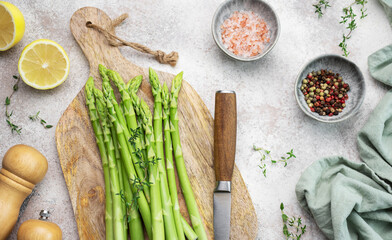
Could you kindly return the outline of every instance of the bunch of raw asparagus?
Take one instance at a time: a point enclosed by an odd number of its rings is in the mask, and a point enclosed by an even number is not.
[[[143,224],[149,239],[166,239],[170,240],[199,239],[203,240],[207,238],[194,196],[184,163],[179,133],[177,109],[178,103],[178,97],[182,82],[182,72],[173,78],[171,95],[166,84],[161,85],[157,75],[153,69],[149,68],[149,78],[154,98],[154,116],[145,101],[137,96],[137,92],[142,80],[142,76],[135,77],[126,84],[118,73],[100,65],[99,70],[102,80],[102,91],[94,87],[94,81],[92,77],[88,79],[85,89],[87,106],[101,156],[105,181],[106,209],[105,219],[107,240],[113,239],[117,240],[128,239],[128,231],[131,240],[145,240]],[[180,213],[173,159],[173,152],[181,188],[186,202],[192,225],[192,228]],[[109,80],[115,84],[121,94],[121,103],[117,102]]]

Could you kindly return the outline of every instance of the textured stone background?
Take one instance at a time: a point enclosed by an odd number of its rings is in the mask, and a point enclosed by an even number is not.
[[[46,156],[49,162],[49,170],[45,178],[36,188],[36,192],[10,238],[16,240],[16,230],[22,221],[37,217],[41,208],[53,211],[51,220],[61,226],[66,240],[78,239],[74,217],[58,158],[54,138],[55,128],[45,130],[37,123],[30,122],[27,116],[41,110],[41,116],[49,123],[55,125],[68,105],[83,86],[88,76],[88,64],[69,29],[69,20],[75,10],[85,6],[95,6],[104,10],[113,18],[124,12],[130,13],[129,19],[117,29],[118,35],[129,40],[145,44],[154,49],[177,50],[181,56],[176,68],[159,64],[150,57],[125,48],[121,50],[128,59],[141,66],[176,73],[183,70],[187,81],[196,89],[212,113],[214,109],[214,92],[219,89],[232,89],[237,92],[238,104],[238,143],[236,161],[250,192],[257,212],[259,229],[258,239],[283,239],[279,203],[284,202],[289,215],[302,216],[309,229],[303,239],[325,239],[311,217],[299,207],[295,194],[295,185],[304,169],[317,159],[329,155],[342,155],[359,162],[356,144],[356,134],[388,88],[371,78],[367,69],[367,56],[382,47],[391,43],[392,32],[380,4],[375,0],[369,0],[368,9],[369,17],[358,23],[359,27],[348,44],[352,54],[348,58],[358,64],[366,79],[367,93],[359,114],[346,122],[328,125],[314,121],[302,113],[295,101],[293,90],[295,78],[302,65],[318,55],[328,53],[341,54],[338,45],[344,29],[338,23],[342,7],[352,1],[333,1],[324,18],[318,19],[312,6],[315,1],[286,0],[276,1],[268,0],[278,13],[282,28],[280,39],[273,51],[262,60],[251,63],[236,62],[225,56],[216,46],[212,38],[210,25],[214,11],[222,0],[182,1],[69,1],[52,0],[34,1],[12,1],[24,14],[26,22],[26,33],[21,42],[11,50],[0,53],[0,101],[11,93],[14,82],[12,75],[17,73],[17,63],[20,53],[27,44],[39,38],[48,38],[58,42],[65,48],[71,61],[71,70],[67,81],[55,89],[47,91],[35,90],[22,83],[11,104],[11,109],[15,111],[13,119],[24,128],[20,136],[11,133],[4,120],[0,120],[0,157],[4,155],[7,149],[16,144],[22,143],[34,146]],[[268,166],[268,175],[265,179],[258,167],[259,156],[250,149],[254,143],[269,149],[276,158],[293,148],[297,157],[285,168],[278,166]],[[4,105],[0,104],[1,115],[4,111]]]

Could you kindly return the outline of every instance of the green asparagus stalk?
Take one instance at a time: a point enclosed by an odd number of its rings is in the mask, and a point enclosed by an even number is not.
[[[128,89],[128,92],[131,98],[137,117],[138,122],[138,126],[142,129],[140,138],[142,147],[142,152],[144,156],[144,159],[147,160],[147,155],[145,142],[144,129],[140,114],[140,100],[138,96],[137,97],[137,92],[141,84],[143,79],[143,75],[139,75],[130,80],[126,85],[126,89]]]
[[[173,148],[175,156],[176,167],[182,191],[184,195],[185,200],[193,227],[197,235],[199,240],[207,240],[207,235],[205,231],[201,217],[199,213],[198,208],[191,185],[188,177],[186,168],[183,156],[180,138],[178,120],[179,122],[178,113],[178,95],[181,87],[182,81],[183,71],[173,78],[172,85],[171,96],[170,109],[171,135],[173,143]]]
[[[115,153],[115,158],[116,166],[118,170],[119,174],[120,190],[122,192],[126,191],[125,190],[124,185],[124,180],[122,172],[123,166],[121,160],[120,152],[119,151],[117,138],[116,131],[114,128],[113,124],[110,124],[110,130],[113,141]],[[122,201],[122,205],[123,213],[126,213],[126,205],[124,201]],[[126,231],[128,229],[125,229],[125,233]]]
[[[137,121],[135,114],[135,110],[132,103],[128,90],[123,80],[120,75],[116,72],[111,70],[108,70],[108,74],[119,90],[124,104],[124,113],[127,124],[128,127],[130,132],[134,131],[139,127],[139,123]],[[135,94],[136,95],[137,90],[140,85],[142,78],[141,76],[136,77],[129,82],[133,82],[132,86],[132,90]],[[135,142],[137,150],[138,149],[143,149],[143,145],[141,139],[143,138],[137,138]],[[139,113],[138,115],[140,116],[140,107],[136,106],[137,110]],[[143,160],[146,161],[146,155],[143,154]]]
[[[125,225],[123,219],[124,214],[123,212],[120,188],[119,175],[115,160],[115,150],[109,127],[107,121],[107,112],[105,104],[103,97],[103,93],[99,90],[94,88],[94,94],[96,101],[96,107],[102,127],[104,139],[107,155],[109,167],[111,190],[113,205],[113,217],[114,237],[116,240],[127,239],[126,234],[124,237],[125,229]]]
[[[137,128],[137,124],[136,119],[134,108],[133,108],[131,99],[130,98],[124,82],[120,75],[116,72],[111,70],[107,70],[106,72],[110,79],[114,82],[118,89],[120,93],[122,98],[122,102],[124,110],[124,116],[129,130],[131,133],[131,129],[134,130]],[[135,142],[140,144],[140,139]]]
[[[114,109],[113,103],[115,103],[115,99],[111,99],[109,94],[104,94],[109,97],[106,99],[106,103],[108,110],[110,120],[115,127],[117,135],[117,139],[120,147],[119,149],[121,154],[122,162],[127,174],[127,179],[130,181],[130,185],[135,199],[137,199],[137,204],[141,214],[148,235],[151,240],[152,238],[152,224],[151,213],[149,205],[144,193],[139,189],[143,189],[143,185],[141,188],[132,183],[141,182],[145,179],[138,178],[134,165],[132,163],[132,158],[130,153],[130,149],[128,149],[128,142],[124,134],[124,128],[121,124],[117,118],[117,115]]]
[[[165,239],[165,234],[163,218],[162,213],[161,198],[160,191],[158,165],[157,161],[162,161],[162,159],[157,159],[155,152],[155,144],[154,133],[152,123],[152,115],[150,110],[146,102],[142,98],[140,106],[141,110],[141,115],[143,118],[143,122],[145,130],[145,140],[147,148],[147,154],[149,166],[149,180],[150,184],[151,204],[152,225],[153,239],[158,240]]]
[[[176,226],[177,234],[179,240],[185,240],[183,227],[182,225],[181,216],[178,198],[177,191],[177,187],[174,167],[173,158],[173,153],[172,142],[170,132],[170,121],[169,117],[170,113],[169,102],[170,100],[169,91],[167,86],[165,82],[162,89],[163,118],[164,134],[164,138],[166,158],[166,166],[169,188],[170,190],[171,200],[173,204],[173,208],[174,218]]]
[[[107,74],[107,69],[103,65],[99,64],[98,68],[102,79],[102,87],[104,91],[106,97],[110,96],[110,98],[116,99],[115,96],[113,89],[110,84],[110,82],[109,78]],[[116,103],[117,104],[113,105],[115,111],[118,116],[118,121],[119,119],[120,124],[126,128],[126,123],[123,113],[122,107],[119,106],[116,101]]]
[[[165,165],[164,156],[162,121],[162,88],[157,75],[155,71],[150,67],[149,72],[150,83],[152,88],[152,92],[154,97],[154,121],[153,121],[156,149],[157,157],[162,161],[158,161],[158,165],[160,189],[163,213],[165,232],[166,239],[174,240],[178,239],[177,234],[176,227],[174,219],[173,210],[173,205],[170,196]]]
[[[126,203],[128,203],[128,214],[129,216],[128,220],[129,224],[129,232],[131,240],[144,240],[143,228],[141,218],[136,206],[131,204],[134,198],[131,188],[131,187],[128,181],[125,181],[124,184],[125,192],[124,190],[124,195]],[[121,169],[123,170],[122,174],[124,178],[127,178],[127,174],[125,170],[125,168]]]
[[[106,196],[105,207],[106,211],[105,212],[106,240],[114,240],[113,231],[112,206],[112,199],[110,187],[110,179],[108,163],[104,141],[103,133],[99,121],[99,117],[95,105],[95,99],[93,93],[94,85],[94,81],[92,77],[90,77],[87,82],[85,88],[86,101],[86,105],[88,106],[90,118],[92,125],[96,138],[97,143],[101,157],[102,163],[105,182],[105,198]]]
[[[127,89],[133,105],[135,111],[138,118],[139,120],[141,117],[141,113],[142,115],[140,104],[141,99],[137,96],[137,92],[140,86],[143,79],[144,78],[140,75],[141,76],[137,76],[129,81],[126,85],[126,89]]]
[[[104,91],[105,97],[111,100],[113,107],[120,125],[123,129],[123,132],[126,139],[130,139],[131,135],[128,129],[124,115],[122,114],[114,95],[113,90],[111,87],[109,82],[105,81],[103,81],[102,86]],[[140,159],[139,160],[135,153],[136,152],[134,146],[132,146],[130,142],[127,141],[126,143],[131,154],[131,158],[133,162],[137,175],[140,179],[144,179],[145,177],[145,173],[141,167],[139,161],[144,161]],[[150,196],[149,189],[147,185],[144,185],[143,188],[144,193],[148,201],[149,201]],[[100,70],[101,74],[105,76],[107,79],[107,77],[102,69],[105,68],[101,65],[99,66],[101,66]]]
[[[194,240],[198,239],[198,237],[196,233],[194,232],[192,228],[184,218],[181,214],[181,222],[186,236],[188,240]]]

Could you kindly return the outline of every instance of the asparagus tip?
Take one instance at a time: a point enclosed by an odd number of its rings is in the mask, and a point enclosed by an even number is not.
[[[162,103],[164,108],[168,108],[167,107],[169,103],[169,90],[167,85],[165,81],[163,84],[162,91]]]
[[[86,93],[91,92],[92,92],[92,90],[94,87],[94,81],[93,77],[90,76],[87,81],[85,87],[85,89]]]
[[[172,95],[177,95],[181,87],[183,78],[183,72],[181,72],[175,76],[172,82],[172,91],[171,89]]]
[[[128,90],[134,92],[135,94],[138,90],[142,82],[143,78],[143,76],[141,75],[139,75],[135,77],[128,82],[127,86]]]
[[[160,82],[159,82],[157,73],[150,67],[149,70],[149,75],[150,83],[152,87],[155,91],[159,92],[161,88]]]
[[[103,95],[102,91],[96,88],[94,88],[93,91],[94,95],[98,98],[103,99]]]
[[[101,64],[99,64],[98,67],[99,71],[101,75],[106,73],[107,72],[107,68]]]

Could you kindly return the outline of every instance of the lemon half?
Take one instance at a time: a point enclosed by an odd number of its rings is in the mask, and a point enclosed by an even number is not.
[[[5,51],[9,49],[18,43],[22,38],[24,34],[25,30],[25,23],[23,15],[19,9],[11,3],[0,1],[0,51]]]
[[[68,57],[64,49],[56,42],[46,39],[39,39],[26,46],[21,55],[19,60],[18,67],[19,73],[25,83],[34,88],[43,90],[46,89],[51,89],[58,86],[65,81],[69,73],[70,65]]]

